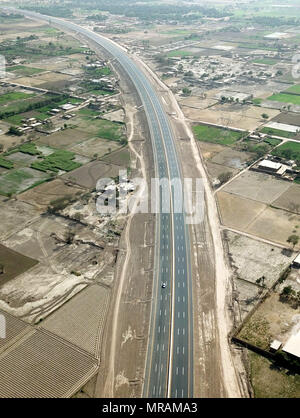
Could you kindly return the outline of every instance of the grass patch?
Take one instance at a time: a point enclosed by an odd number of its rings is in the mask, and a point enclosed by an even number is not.
[[[87,108],[80,109],[78,113],[80,115],[84,117],[85,118],[92,118],[96,116],[99,116],[99,112],[88,108],[86,107]]]
[[[262,133],[264,133],[270,135],[283,137],[288,138],[294,138],[298,135],[295,133],[289,132],[281,130],[268,127],[265,127],[259,131]]]
[[[253,99],[253,104],[260,105],[262,103],[262,99],[258,98],[254,98],[256,99]]]
[[[31,93],[15,92],[9,92],[11,93],[7,93],[0,96],[0,105],[5,105],[5,104],[13,101],[25,99],[35,96],[35,94],[34,93],[30,94]]]
[[[300,161],[300,143],[294,142],[286,142],[286,143],[280,146],[274,150],[272,152],[273,155],[278,156],[283,158],[292,159],[296,161]]]
[[[281,102],[284,103],[288,103],[298,105],[300,106],[300,96],[295,95],[286,93],[278,93],[280,94],[275,94],[269,97],[268,100]]]
[[[7,69],[10,73],[12,71],[18,75],[25,76],[29,76],[40,73],[46,71],[43,69],[41,69],[29,67],[21,65],[17,65],[17,66],[10,67]]]
[[[193,127],[193,131],[196,138],[200,141],[207,142],[216,143],[224,145],[231,145],[243,137],[244,133],[240,132],[237,132],[225,129],[202,125],[197,125]]]
[[[249,351],[249,355],[251,372],[251,381],[254,392],[255,398],[298,398],[300,391],[300,376],[296,374],[294,375],[283,369],[279,369],[274,367],[271,361],[253,352]]]
[[[175,51],[171,51],[168,53],[168,57],[180,57],[193,56],[194,54],[192,52],[183,50],[173,50]]]

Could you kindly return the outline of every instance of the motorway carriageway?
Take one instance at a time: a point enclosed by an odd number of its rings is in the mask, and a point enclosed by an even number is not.
[[[160,199],[160,213],[157,217],[156,251],[154,277],[152,312],[144,389],[144,397],[166,397],[177,398],[193,396],[193,338],[192,307],[189,234],[184,213],[173,213],[174,190],[172,190],[170,202],[171,213],[162,213],[162,199]],[[98,44],[110,53],[121,65],[132,81],[142,101],[150,129],[155,163],[156,175],[159,179],[166,178],[170,180],[182,178],[173,137],[168,118],[157,95],[145,75],[123,49],[113,42],[89,30],[65,20],[17,9],[26,16],[47,21],[61,27],[81,34]],[[162,288],[161,283],[167,283],[166,288]]]

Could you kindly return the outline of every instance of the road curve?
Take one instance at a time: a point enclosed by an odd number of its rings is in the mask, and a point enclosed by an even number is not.
[[[189,259],[190,246],[189,241],[189,231],[185,221],[185,215],[183,211],[175,214],[174,207],[176,199],[174,190],[171,186],[171,182],[182,177],[173,135],[168,118],[156,93],[145,75],[123,49],[113,42],[89,30],[62,19],[47,16],[36,13],[17,9],[26,16],[41,20],[45,20],[61,27],[81,34],[100,45],[115,58],[127,73],[134,85],[142,101],[150,129],[156,174],[159,179],[167,179],[170,192],[169,198],[161,193],[159,203],[160,212],[157,216],[156,254],[155,261],[152,310],[144,389],[144,397],[168,397],[177,398],[193,396],[193,338],[191,282],[191,269]],[[169,213],[164,213],[163,204],[169,203],[171,209]],[[161,283],[166,283],[166,288],[162,288]]]

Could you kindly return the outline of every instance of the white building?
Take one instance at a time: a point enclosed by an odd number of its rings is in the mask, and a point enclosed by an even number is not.
[[[286,353],[298,358],[300,358],[300,329],[297,333],[292,335],[288,340],[284,346],[283,345],[282,351],[286,352]]]

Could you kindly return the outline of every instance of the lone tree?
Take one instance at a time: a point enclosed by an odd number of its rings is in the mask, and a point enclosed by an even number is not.
[[[261,115],[263,119],[269,119],[269,115],[265,113],[264,113]]]
[[[298,244],[299,240],[299,236],[297,235],[292,235],[288,237],[287,242],[293,246],[293,248]]]

